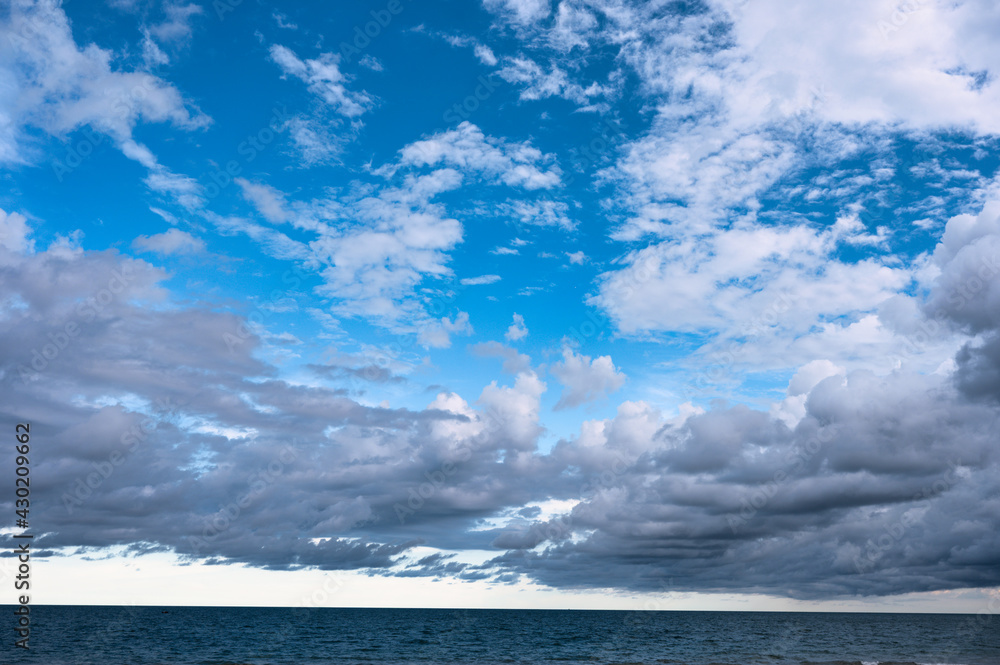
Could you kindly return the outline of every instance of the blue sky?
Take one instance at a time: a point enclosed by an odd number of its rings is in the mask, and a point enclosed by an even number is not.
[[[580,0],[390,1],[281,6],[256,1],[174,2],[114,0],[97,12],[84,3],[14,2],[0,15],[0,325],[5,424],[30,420],[45,444],[33,469],[47,502],[36,517],[52,581],[50,602],[162,602],[210,569],[221,571],[218,592],[236,603],[269,604],[242,589],[289,575],[305,590],[333,571],[357,591],[331,604],[417,604],[431,592],[443,605],[635,607],[982,609],[1000,584],[996,519],[1000,491],[994,431],[1000,414],[998,158],[996,8],[985,2],[851,2],[787,7],[781,2]],[[104,562],[136,567],[134,596],[110,596],[77,579]],[[141,446],[124,441],[140,426]]]

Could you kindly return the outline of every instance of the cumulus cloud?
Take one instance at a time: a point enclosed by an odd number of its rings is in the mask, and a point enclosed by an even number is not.
[[[1,265],[5,296],[25,303],[0,319],[0,387],[9,417],[31,408],[33,426],[52,430],[48,445],[36,465],[50,480],[50,498],[40,503],[39,517],[50,525],[43,547],[152,546],[185,555],[283,569],[307,566],[329,569],[389,567],[420,539],[399,537],[396,505],[407,505],[409,489],[427,481],[425,475],[450,459],[458,469],[449,488],[427,501],[427,509],[407,518],[407,524],[426,523],[444,512],[487,515],[509,500],[520,469],[497,459],[497,450],[531,447],[538,428],[538,396],[545,385],[531,376],[520,377],[513,388],[487,387],[482,398],[496,416],[471,408],[457,396],[441,395],[421,411],[363,406],[334,390],[292,385],[273,377],[274,368],[255,358],[265,332],[237,316],[208,308],[170,307],[160,284],[168,274],[148,263],[109,252],[90,252],[58,246],[16,258],[16,265]],[[134,523],[123,534],[122,500],[159,519]],[[225,512],[227,504],[242,501],[239,519]],[[484,492],[480,477],[496,478],[497,486]],[[356,482],[366,476],[377,481],[366,490]],[[530,501],[527,485],[513,495]],[[112,471],[85,482],[107,464]],[[398,481],[387,481],[390,467]]]
[[[650,330],[696,331],[720,331],[728,337],[746,337],[754,334],[754,328],[766,328],[772,333],[786,331],[794,337],[806,334],[820,319],[854,315],[852,323],[907,286],[913,278],[908,270],[874,258],[850,263],[838,261],[833,255],[840,239],[833,230],[822,231],[803,225],[785,227],[746,225],[669,243],[657,243],[625,256],[625,268],[603,274],[600,292],[591,302],[607,309],[623,332]]]
[[[558,380],[564,389],[556,406],[556,410],[571,408],[606,397],[622,387],[626,379],[625,375],[616,368],[610,356],[602,356],[592,359],[588,356],[576,354],[572,349],[563,348],[563,361],[552,364],[550,371]]]
[[[501,581],[521,578],[553,587],[660,591],[665,578],[675,590],[768,593],[811,599],[1000,585],[1000,477],[995,434],[1000,410],[1000,206],[989,201],[976,213],[940,216],[944,234],[933,251],[913,257],[886,255],[899,234],[861,214],[851,192],[889,166],[810,183],[802,197],[840,182],[834,205],[806,219],[787,214],[773,188],[814,153],[854,155],[845,127],[864,143],[878,127],[909,133],[957,126],[972,134],[995,130],[995,83],[984,73],[995,59],[996,11],[980,1],[923,7],[895,30],[880,27],[880,8],[854,1],[806,11],[771,2],[714,1],[682,15],[660,2],[486,0],[526,47],[511,58],[476,50],[481,62],[501,67],[524,101],[560,96],[589,109],[615,95],[615,81],[634,76],[649,122],[602,158],[596,177],[616,239],[631,243],[589,290],[620,333],[699,346],[687,368],[717,352],[723,369],[779,370],[790,381],[772,402],[655,405],[624,400],[611,418],[585,420],[574,435],[547,441],[543,380],[527,355],[496,341],[470,345],[468,353],[500,361],[509,381],[484,379],[466,396],[444,389],[413,408],[395,408],[349,391],[342,383],[362,379],[365,390],[404,388],[418,362],[378,349],[333,353],[292,382],[268,353],[303,346],[300,337],[225,304],[173,298],[162,267],[113,251],[85,251],[77,233],[42,246],[26,214],[0,212],[0,410],[11,423],[28,414],[47,442],[37,450],[39,547],[173,551],[187,558],[279,569],[310,567]],[[474,328],[456,301],[457,286],[496,283],[496,274],[454,279],[451,255],[465,237],[464,219],[486,208],[553,236],[575,228],[564,204],[530,198],[567,184],[556,158],[529,141],[497,137],[467,123],[415,141],[345,186],[302,197],[257,180],[237,181],[258,220],[201,212],[220,235],[245,234],[271,257],[315,268],[324,309],[309,308],[328,339],[342,334],[341,320],[356,317],[426,348],[444,348]],[[182,206],[199,210],[205,195],[195,180],[169,170],[132,133],[139,121],[167,122],[188,130],[208,123],[176,90],[150,74],[113,69],[110,51],[74,43],[62,10],[17,3],[0,36],[0,56],[28,22],[39,34],[0,68],[22,108],[0,100],[0,159],[23,162],[24,126],[60,136],[102,118],[105,92],[146,85],[151,95],[102,129],[147,172],[145,185]],[[332,53],[307,60],[281,45],[269,51],[284,75],[302,81],[329,115],[357,121],[375,100],[355,90]],[[593,358],[567,347],[548,371],[560,385],[559,411],[605,399],[623,387],[626,377],[608,355]],[[200,239],[173,229],[136,239],[133,248],[165,254],[204,250]],[[610,52],[612,84],[595,87],[566,54]],[[417,553],[417,546],[497,553],[481,566]],[[929,363],[871,369],[903,340]],[[288,124],[302,153],[323,141],[315,123]],[[450,194],[467,187],[484,200],[459,210]],[[526,338],[524,319],[515,313],[507,341]],[[805,40],[816,45],[811,58],[790,58]],[[578,264],[587,256],[550,247]],[[497,254],[517,254],[517,239]],[[297,306],[271,302],[261,312]],[[938,172],[925,163],[910,174]]]
[[[933,263],[939,272],[923,309],[929,319],[921,328],[933,334],[941,323],[976,337],[967,341],[955,359],[957,385],[968,397],[1000,400],[1000,287],[1000,202],[990,200],[977,215],[962,214],[949,220],[942,238],[932,256]]]
[[[18,254],[24,254],[33,252],[35,242],[30,238],[31,230],[24,215],[14,212],[8,213],[0,208],[0,247],[3,251]]]
[[[159,547],[184,555],[279,569],[310,567],[418,574],[445,561],[412,565],[403,557],[419,543],[442,549],[496,549],[498,555],[484,565],[448,568],[454,574],[497,580],[513,573],[554,588],[614,587],[631,590],[659,590],[656,581],[668,576],[677,590],[765,592],[807,598],[996,586],[999,485],[994,433],[998,406],[961,375],[847,371],[828,361],[804,364],[790,380],[786,399],[797,398],[801,411],[794,420],[742,405],[667,414],[645,402],[623,402],[613,418],[584,421],[578,433],[543,453],[541,398],[547,389],[524,355],[496,343],[474,347],[475,354],[501,358],[514,384],[488,383],[474,406],[456,393],[441,392],[420,411],[365,406],[337,390],[286,383],[258,355],[265,333],[238,316],[213,309],[173,307],[160,285],[168,274],[151,264],[110,252],[90,252],[62,244],[32,253],[9,254],[12,265],[0,265],[6,297],[25,303],[0,318],[0,388],[8,415],[30,411],[36,426],[50,432],[36,467],[51,481],[39,490],[39,518],[48,526],[44,547]],[[561,404],[580,404],[620,388],[624,377],[607,356],[592,359],[568,349],[550,371],[564,387]],[[931,278],[930,302],[951,283],[950,270],[968,270],[963,258],[992,234],[988,214],[982,231],[976,217],[959,219],[935,253],[944,269]],[[946,308],[939,325],[989,336],[998,323]],[[958,354],[956,365],[987,381],[980,368],[996,366],[992,349],[971,361]],[[86,493],[79,483],[111,460],[125,459]],[[58,352],[41,350],[71,324],[77,327]],[[988,298],[1000,276],[975,273],[984,284],[974,295]],[[137,521],[119,509],[124,500],[157,521]],[[447,482],[421,494],[421,484],[447,469]],[[364,360],[342,360],[328,366],[365,370]],[[241,516],[227,519],[225,506],[242,498]]]
[[[866,370],[850,372],[825,359],[808,362],[793,375],[782,408],[771,414],[740,406],[685,413],[671,420],[646,407],[631,406],[610,420],[585,422],[577,439],[560,442],[552,454],[581,469],[580,502],[557,521],[518,527],[519,532],[537,534],[522,545],[533,551],[509,551],[491,563],[557,587],[588,584],[580,570],[602,570],[593,583],[605,586],[610,578],[633,589],[657,590],[656,580],[671,576],[675,590],[775,590],[794,597],[809,598],[990,586],[997,583],[994,562],[998,462],[986,432],[997,417],[996,402],[980,398],[996,394],[995,322],[963,308],[942,305],[941,292],[957,293],[951,269],[980,280],[973,297],[987,297],[1000,278],[974,259],[951,264],[958,256],[974,257],[983,243],[992,244],[993,204],[987,204],[980,216],[957,216],[933,254],[944,269],[932,278],[927,321],[985,332],[989,341],[976,353],[968,346],[956,355],[956,373],[920,374],[904,371],[878,375]],[[746,573],[748,562],[767,562],[766,570],[781,571],[781,579],[767,573]],[[618,429],[626,423],[643,423],[636,436],[617,438]]]
[[[513,451],[532,451],[536,446],[538,438],[544,429],[540,422],[540,397],[548,387],[534,372],[526,371],[517,375],[514,386],[498,386],[496,380],[482,390],[479,401],[496,419],[498,436],[506,449]]]
[[[518,341],[526,337],[530,333],[525,325],[523,316],[515,313],[513,315],[513,322],[508,328],[505,334],[505,338],[509,341]]]
[[[924,309],[932,319],[945,318],[972,334],[995,330],[1000,326],[1000,266],[1000,201],[989,201],[977,215],[963,214],[951,218],[948,222],[941,240],[933,252],[932,260],[939,273],[935,280],[930,296]]]

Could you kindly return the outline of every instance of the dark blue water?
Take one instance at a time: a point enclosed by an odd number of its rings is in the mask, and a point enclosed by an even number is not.
[[[402,663],[510,663],[568,665],[578,663],[657,664],[668,665],[824,663],[944,663],[974,665],[1000,665],[1000,620],[995,616],[893,614],[789,613],[357,609],[44,607],[32,607],[31,652],[14,648],[14,608],[4,606],[6,643],[0,653],[1,663],[35,663],[41,665],[249,664]]]

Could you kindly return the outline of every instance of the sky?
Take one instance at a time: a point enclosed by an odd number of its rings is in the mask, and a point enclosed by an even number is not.
[[[11,441],[17,423],[30,423],[35,603],[929,611],[1000,612],[1000,82],[1000,6],[989,0],[842,1],[384,0],[290,4],[250,0],[108,0],[0,3],[0,426]],[[13,492],[5,492],[4,551],[13,550]]]

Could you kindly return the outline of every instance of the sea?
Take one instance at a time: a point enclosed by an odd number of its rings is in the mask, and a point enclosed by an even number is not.
[[[1000,665],[1000,619],[995,615],[848,613],[407,609],[374,609],[52,606],[31,606],[29,650],[15,647],[15,607],[3,607],[6,645],[0,650],[0,663],[32,663],[40,665],[103,665],[372,664],[487,664],[572,665],[579,663],[690,665],[874,664],[905,663],[969,665]]]

